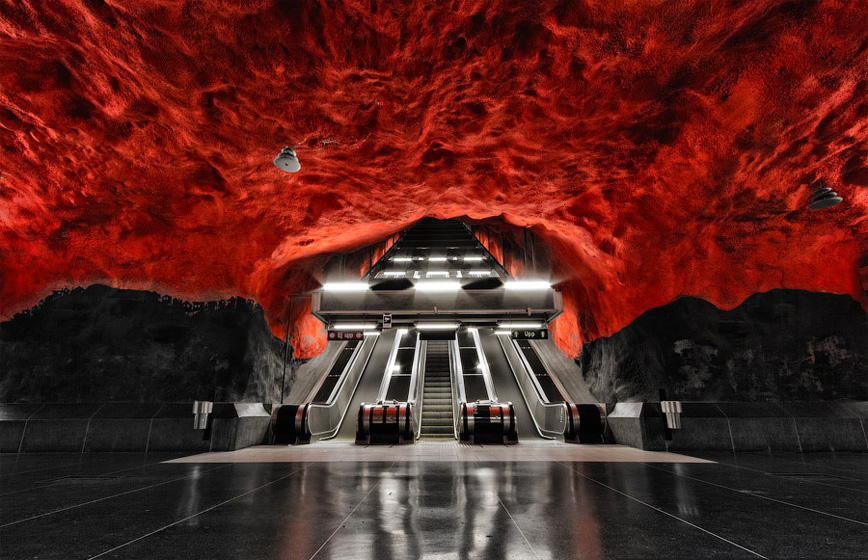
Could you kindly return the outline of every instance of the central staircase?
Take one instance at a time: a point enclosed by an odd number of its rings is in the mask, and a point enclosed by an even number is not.
[[[423,408],[421,420],[421,438],[432,439],[454,439],[454,425],[450,370],[448,348],[448,341],[432,340],[427,342],[423,395]]]

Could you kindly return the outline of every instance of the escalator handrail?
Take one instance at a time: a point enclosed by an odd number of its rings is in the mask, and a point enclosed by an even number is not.
[[[317,383],[315,383],[312,389],[307,396],[302,402],[306,403],[311,402],[318,392],[320,388],[330,374],[332,369],[337,361],[340,359],[340,355],[346,347],[348,341],[340,341],[338,345],[340,348],[335,352],[334,356],[330,359],[326,368],[324,368],[325,373]],[[345,367],[343,373],[347,371],[347,367],[353,362],[352,358]]]
[[[553,430],[542,426],[538,417],[541,409],[544,424],[545,419],[549,412],[556,413],[560,411],[561,424],[566,420],[567,406],[565,402],[549,403],[545,398],[529,367],[521,354],[514,345],[514,341],[510,337],[507,342],[504,335],[496,335],[515,378],[523,398],[527,406],[535,428],[540,436],[547,439],[556,439],[563,434],[563,427]],[[511,349],[517,356],[519,361],[516,365],[516,355],[509,353]],[[532,393],[533,399],[529,399],[528,393]],[[524,371],[523,375],[519,374],[518,369]],[[531,384],[526,390],[525,383]]]
[[[452,379],[453,414],[454,434],[455,438],[459,439],[460,418],[461,406],[466,400],[466,395],[463,377],[463,370],[460,359],[457,340],[450,340],[448,347],[450,358],[450,372]]]
[[[366,335],[360,347],[360,353],[354,357],[349,365],[352,369],[347,369],[347,374],[340,382],[340,393],[333,393],[334,397],[331,403],[325,404],[311,403],[308,411],[309,425],[311,416],[314,410],[322,410],[330,414],[336,408],[342,411],[340,418],[336,423],[334,427],[322,432],[312,432],[310,436],[325,440],[332,439],[337,435],[346,415],[351,400],[361,380],[363,373],[367,367],[376,344],[379,338],[379,334]],[[362,352],[367,345],[368,349],[362,361]],[[350,377],[355,377],[355,382],[350,381]],[[341,400],[347,401],[341,406]]]
[[[573,402],[576,402],[575,398],[568,391],[567,392],[557,376],[553,374],[554,368],[543,352],[541,352],[536,340],[531,340],[529,343],[548,373],[550,378],[560,393],[565,399],[569,399]]]
[[[488,400],[492,402],[499,402],[496,393],[496,389],[491,374],[488,362],[482,350],[482,346],[478,330],[474,328],[469,330],[471,334],[477,354],[477,358],[481,367],[484,382],[488,396]]]
[[[415,423],[414,430],[416,440],[420,439],[421,435],[421,415],[423,404],[425,376],[425,360],[427,356],[427,341],[422,341],[417,333],[417,339],[416,356],[414,357],[413,376],[411,383],[411,391],[410,396],[414,399],[410,402],[413,422]],[[412,393],[415,388],[415,395]]]
[[[395,364],[402,339],[409,332],[408,329],[402,328],[397,329],[395,338],[387,361],[385,370],[383,373],[382,381],[377,396],[377,402],[381,402],[385,400],[388,393],[388,389],[391,382],[393,368]]]

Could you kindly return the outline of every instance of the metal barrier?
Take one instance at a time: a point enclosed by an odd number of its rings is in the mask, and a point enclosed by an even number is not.
[[[661,401],[660,403],[662,411],[665,416],[667,428],[671,430],[674,429],[681,429],[681,418],[682,408],[681,401]]]
[[[193,405],[194,423],[194,429],[199,430],[204,430],[207,428],[209,416],[213,410],[213,402],[209,401],[194,401]]]
[[[356,444],[398,444],[413,443],[415,439],[412,411],[409,402],[394,402],[389,404],[380,403],[374,404],[362,404],[359,408],[356,438]]]
[[[278,444],[288,444],[292,445],[309,443],[311,436],[308,422],[309,404],[302,405],[282,405],[275,409],[272,415],[272,425],[273,443]]]
[[[566,443],[604,443],[605,417],[605,407],[595,404],[567,404],[567,420],[564,432],[564,439]]]
[[[475,443],[491,443],[514,444],[518,442],[514,407],[512,403],[498,403],[477,401],[472,403],[462,403],[460,418],[460,440],[465,441],[471,441]]]

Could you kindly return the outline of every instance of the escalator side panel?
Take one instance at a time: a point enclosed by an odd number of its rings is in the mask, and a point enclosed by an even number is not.
[[[347,342],[328,374],[323,381],[312,401],[316,403],[326,403],[335,387],[340,379],[357,348],[361,344],[361,340],[352,340]]]
[[[519,439],[541,439],[535,427],[535,423],[528,409],[523,396],[497,337],[491,329],[480,329],[479,333],[483,352],[488,362],[497,395],[500,402],[512,402],[514,406]]]
[[[356,436],[358,412],[362,402],[371,403],[376,401],[377,396],[396,334],[396,329],[389,329],[380,334],[371,354],[370,358],[348,407],[342,424],[337,435],[337,439],[350,440],[354,441]]]

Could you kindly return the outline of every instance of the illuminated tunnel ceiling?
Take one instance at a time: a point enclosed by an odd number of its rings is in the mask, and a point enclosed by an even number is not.
[[[302,272],[314,257],[381,239],[424,216],[495,218],[530,228],[554,249],[568,309],[559,326],[561,347],[575,355],[583,341],[613,333],[643,312],[682,295],[699,295],[722,307],[733,307],[754,292],[783,287],[852,294],[866,305],[857,271],[868,230],[868,9],[862,2],[609,2],[458,1],[448,2],[85,2],[57,1],[0,4],[0,312],[5,319],[56,287],[98,281],[197,298],[242,294],[262,300],[275,333],[279,333],[286,293],[311,287]],[[827,211],[805,208],[820,177],[845,200]],[[296,146],[303,168],[296,174],[281,173],[271,161],[284,145]]]

